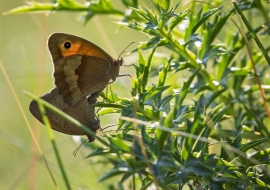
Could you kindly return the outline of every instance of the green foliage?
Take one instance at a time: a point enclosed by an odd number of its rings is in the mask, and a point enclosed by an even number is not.
[[[87,145],[92,151],[86,158],[100,156],[104,157],[114,167],[98,179],[100,182],[112,177],[119,176],[118,189],[124,189],[123,184],[128,184],[134,189],[146,189],[150,186],[163,189],[182,189],[185,185],[192,189],[269,189],[269,172],[270,158],[269,139],[269,112],[266,107],[269,96],[265,97],[261,90],[269,91],[268,80],[269,67],[264,53],[270,50],[269,43],[265,47],[253,48],[251,54],[245,52],[245,48],[252,42],[253,37],[270,30],[263,20],[269,20],[263,1],[244,1],[238,5],[238,11],[247,13],[254,10],[260,12],[259,20],[253,23],[254,29],[242,33],[230,19],[237,15],[232,3],[230,10],[224,10],[219,2],[214,0],[216,8],[206,4],[191,3],[190,7],[179,13],[180,3],[174,5],[169,1],[153,1],[148,5],[140,6],[137,0],[122,0],[123,5],[129,9],[129,15],[114,9],[111,2],[107,0],[95,1],[88,5],[82,5],[72,0],[58,0],[57,3],[47,4],[34,2],[30,5],[12,10],[8,13],[13,13],[46,10],[58,10],[85,11],[85,21],[97,14],[115,14],[122,15],[123,19],[117,24],[144,33],[149,37],[149,41],[142,43],[135,51],[138,55],[138,62],[134,66],[137,75],[132,79],[131,90],[132,99],[121,97],[111,90],[109,94],[101,94],[108,101],[95,104],[96,107],[103,107],[99,114],[121,113],[117,132],[110,135],[105,133],[104,138],[108,143],[94,143]],[[165,59],[156,56],[158,51],[165,53]],[[180,83],[177,79],[186,77],[186,82]],[[148,50],[148,55],[144,55],[144,50]]]

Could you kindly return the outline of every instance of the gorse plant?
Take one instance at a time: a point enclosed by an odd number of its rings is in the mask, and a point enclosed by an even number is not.
[[[269,35],[269,11],[262,1],[243,1],[238,4],[231,4],[230,10],[223,10],[221,1],[215,1],[211,4],[207,3],[190,2],[188,8],[180,12],[182,2],[172,5],[171,1],[150,1],[141,6],[137,0],[121,0],[129,11],[120,11],[113,8],[111,1],[103,0],[92,2],[86,6],[72,0],[58,0],[57,3],[48,4],[33,2],[28,6],[11,10],[10,13],[51,10],[87,11],[84,16],[86,22],[93,16],[97,14],[116,14],[124,17],[118,24],[143,33],[149,37],[148,41],[141,44],[134,52],[138,52],[138,62],[134,64],[136,75],[132,80],[131,99],[119,96],[111,90],[108,94],[100,94],[108,101],[96,103],[95,106],[104,108],[99,111],[99,115],[108,114],[117,112],[121,114],[116,134],[104,134],[104,138],[108,143],[94,143],[87,145],[93,150],[87,157],[101,156],[106,158],[107,162],[113,165],[112,169],[99,178],[99,182],[114,176],[119,176],[118,189],[123,189],[127,186],[133,189],[181,189],[185,186],[190,189],[269,189],[269,167],[270,161],[269,134],[269,97],[266,92],[270,89],[268,76],[269,68],[268,55],[262,52],[270,50],[269,42],[258,48],[254,44],[252,49],[253,38],[257,35]],[[253,25],[254,33],[239,26],[233,19],[237,19],[237,11],[252,14],[253,10],[257,10],[256,21]],[[185,78],[185,82],[179,82],[179,78]],[[148,50],[148,55],[144,55],[143,50]],[[163,54],[156,56],[159,51]]]

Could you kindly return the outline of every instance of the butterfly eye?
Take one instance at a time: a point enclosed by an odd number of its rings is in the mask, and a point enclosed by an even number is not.
[[[65,42],[64,45],[65,49],[69,49],[71,47],[71,43],[69,42]]]

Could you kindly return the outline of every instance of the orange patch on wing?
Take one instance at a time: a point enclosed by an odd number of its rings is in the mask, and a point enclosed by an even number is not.
[[[62,45],[61,43],[61,48],[60,48],[62,56],[65,57],[78,54],[78,50],[80,49],[81,43],[71,43],[71,47],[69,49],[65,49],[63,44],[66,43],[65,41]]]
[[[112,60],[108,60],[108,57],[106,57],[106,53],[102,51],[102,50],[97,47],[93,45],[91,47],[91,45],[86,43],[82,43],[78,51],[78,53],[85,55],[96,57],[106,60],[110,62]]]
[[[65,57],[75,55],[85,55],[93,57],[97,57],[109,61],[107,62],[111,62],[113,60],[109,60],[105,53],[97,47],[94,45],[87,43],[81,42],[71,43],[71,47],[69,49],[65,49],[64,46],[65,41],[62,45],[61,43],[61,48],[60,48],[62,56]]]

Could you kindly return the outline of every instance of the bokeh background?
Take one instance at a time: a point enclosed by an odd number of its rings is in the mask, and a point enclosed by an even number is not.
[[[2,13],[19,6],[24,5],[25,2],[21,0],[1,0],[0,5],[0,59],[9,77],[25,113],[44,153],[53,174],[60,189],[65,189],[61,174],[55,158],[46,128],[42,125],[32,116],[28,110],[29,103],[31,99],[22,93],[24,90],[34,93],[33,81],[38,88],[39,94],[47,93],[53,86],[52,70],[53,70],[50,56],[47,49],[47,39],[50,34],[56,32],[62,32],[76,35],[89,40],[98,45],[108,52],[112,57],[117,58],[119,54],[129,43],[133,41],[137,43],[146,39],[144,35],[140,34],[129,29],[121,28],[113,22],[120,20],[118,18],[103,16],[96,16],[92,19],[84,26],[82,21],[78,19],[79,12],[57,12],[45,14],[27,14],[3,15]],[[2,72],[0,72],[0,144],[1,151],[0,162],[0,189],[56,189],[42,159],[39,154],[13,95]],[[108,189],[108,184],[115,180],[97,183],[98,178],[112,167],[105,164],[96,164],[98,160],[92,159],[84,159],[85,156],[90,153],[89,149],[82,147],[76,157],[71,154],[81,143],[75,142],[72,137],[58,132],[54,132],[57,144],[66,170],[73,189]],[[129,77],[122,77],[110,86],[120,95],[130,97],[131,81]],[[118,118],[110,116],[101,119],[102,126],[106,126],[116,124]],[[123,57],[126,64],[132,64],[136,59],[136,54],[126,55],[124,53]],[[134,72],[132,67],[122,67],[120,72],[124,74]],[[125,10],[121,3],[115,0],[113,5],[119,9]],[[130,48],[131,50],[136,48],[138,44]],[[30,66],[30,73],[27,67],[28,63]],[[34,81],[30,78],[32,74]]]
[[[26,116],[46,158],[53,175],[60,189],[66,189],[58,166],[46,128],[37,121],[28,111],[28,107],[31,99],[22,93],[28,91],[34,94],[34,84],[38,89],[38,94],[42,94],[48,92],[53,86],[52,70],[53,70],[50,56],[47,49],[47,39],[50,34],[56,32],[64,32],[82,37],[96,44],[109,53],[112,57],[117,58],[120,53],[127,45],[134,41],[135,45],[131,46],[128,50],[132,50],[136,48],[140,42],[146,41],[147,37],[144,35],[129,29],[119,27],[115,22],[122,18],[113,17],[106,15],[99,15],[95,16],[85,25],[78,18],[80,12],[51,12],[39,14],[26,14],[6,15],[0,14],[0,60],[3,65],[19,99],[22,109]],[[1,150],[0,163],[0,189],[38,189],[40,190],[55,189],[55,186],[45,165],[34,143],[26,124],[25,120],[2,72],[0,72],[0,146]],[[97,179],[112,167],[106,163],[102,164],[102,158],[83,159],[92,151],[83,145],[75,158],[72,153],[81,144],[70,136],[58,132],[54,132],[58,149],[59,147],[61,157],[73,189],[89,189],[98,190],[109,189],[109,184],[117,184],[118,179],[114,178],[97,184]],[[117,81],[110,85],[114,91],[118,93],[121,97],[130,97],[131,81],[130,77],[119,77]],[[21,0],[0,0],[0,12],[2,13],[19,6],[24,5],[25,2]],[[111,115],[101,118],[101,124],[105,127],[117,123],[117,115]],[[123,56],[125,64],[136,63],[137,53]],[[133,67],[121,67],[121,74],[129,74],[133,75],[134,71]],[[181,85],[185,78],[182,74],[179,78],[171,79],[172,85],[176,83]],[[125,10],[121,2],[117,0],[112,0],[114,7],[121,10]],[[227,10],[232,7],[230,1],[224,1],[224,9]],[[185,7],[188,1],[181,1],[181,7],[184,11]],[[97,134],[102,136],[101,131]],[[145,1],[146,5],[150,1]],[[26,68],[29,64],[30,69]],[[174,4],[179,3],[176,0]]]

